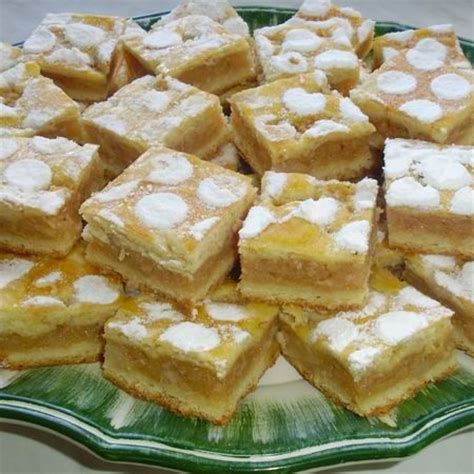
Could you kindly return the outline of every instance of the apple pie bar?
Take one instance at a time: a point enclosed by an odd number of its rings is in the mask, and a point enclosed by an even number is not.
[[[415,30],[408,30],[390,33],[375,38],[373,44],[373,66],[376,68],[380,67],[384,62],[401,53],[410,50],[409,54],[413,57],[427,55],[443,63],[451,64],[453,67],[467,69],[473,68],[463,53],[454,29],[452,25],[448,24],[442,25],[435,25],[428,27]]]
[[[147,76],[138,79],[122,88],[106,101],[92,105],[83,113],[82,120],[88,142],[100,144],[101,150],[101,157],[105,160],[107,176],[114,178],[150,147],[162,145],[179,151],[190,152],[201,158],[209,158],[228,138],[228,126],[222,111],[218,97],[202,91],[170,77],[156,77]]]
[[[255,389],[260,377],[275,361],[280,351],[276,340],[278,307],[258,303],[232,304],[208,300],[193,310],[191,317],[182,313],[170,304],[143,295],[136,298],[107,323],[105,330],[106,343],[103,370],[105,377],[132,394],[155,402],[168,409],[181,415],[198,417],[220,425],[227,423],[235,411],[239,402],[246,394]]]
[[[41,67],[42,73],[51,78],[73,99],[84,101],[97,101],[104,100],[108,94],[115,49],[118,41],[125,29],[125,19],[119,17],[69,13],[49,13],[24,43],[23,48],[25,59],[37,62]]]
[[[375,21],[363,18],[360,12],[350,7],[342,7],[335,5],[329,0],[305,0],[300,7],[296,14],[296,18],[304,19],[318,26],[324,33],[324,30],[329,31],[332,38],[342,44],[350,43],[360,58],[364,58],[372,48],[374,33]],[[322,35],[327,37],[327,33]]]
[[[349,40],[342,44],[336,40],[319,36],[320,31],[316,23],[301,21],[296,21],[263,28],[256,30],[254,34],[257,54],[263,71],[262,79],[266,82],[316,70],[321,71],[326,74],[330,86],[345,95],[359,82],[360,69],[359,60],[352,48]]]
[[[455,312],[453,319],[454,330],[456,345],[474,357],[474,262],[450,256],[436,255],[409,255],[405,260],[406,267],[404,277],[413,285],[424,293],[441,302]]]
[[[105,321],[115,314],[123,297],[120,281],[114,276],[104,276],[84,260],[84,244],[78,244],[66,257],[59,259],[18,256],[6,253],[0,253],[0,367],[11,369],[23,369],[32,367],[93,362],[98,360],[103,350],[102,332]]]
[[[227,92],[240,84],[245,84],[256,78],[256,67],[254,53],[248,39],[239,35],[229,33],[224,26],[203,15],[189,15],[164,24],[157,25],[145,36],[125,40],[124,44],[127,51],[135,57],[142,65],[146,69],[152,73],[169,75],[181,81],[195,86],[202,90],[219,95]]]
[[[364,304],[368,291],[368,281],[376,233],[376,200],[378,188],[376,181],[366,178],[356,184],[334,181],[319,181],[309,175],[267,172],[262,179],[262,193],[259,203],[251,208],[240,232],[239,248],[241,267],[240,291],[244,297],[276,303],[290,303],[329,310],[357,308]]]
[[[186,304],[203,299],[209,291],[221,281],[233,266],[237,249],[237,233],[241,226],[243,218],[252,204],[256,193],[250,178],[190,155],[163,148],[151,148],[101,192],[96,194],[82,205],[81,212],[88,224],[84,232],[84,237],[89,243],[87,254],[88,259],[102,268],[118,272],[130,285],[151,291]]]
[[[38,136],[31,138],[0,138],[0,248],[14,252],[62,256],[68,253],[80,236],[82,225],[78,210],[82,202],[89,197],[92,192],[101,188],[104,184],[103,173],[97,146],[88,144],[81,146],[64,138],[50,139]]]
[[[32,62],[19,63],[0,73],[0,137],[24,137],[38,135],[53,137],[62,136],[76,140],[80,138],[80,126],[79,122],[80,114],[79,106],[69,97],[51,80],[40,75],[40,69],[37,63]]]
[[[386,142],[385,151],[385,191],[389,245],[393,247],[416,253],[429,253],[455,255],[470,259],[474,258],[474,191],[473,187],[474,165],[474,147],[445,146],[414,140],[393,139]]]
[[[371,153],[369,144],[370,138],[375,130],[366,117],[349,99],[328,91],[325,75],[319,71],[315,72],[278,80],[265,85],[236,94],[230,100],[232,112],[231,121],[234,142],[244,158],[257,173],[261,175],[268,170],[306,173],[322,179],[358,180],[377,165],[377,157]]]
[[[406,399],[412,397],[427,383],[444,379],[457,368],[451,320],[452,311],[398,280],[386,270],[386,274],[378,278],[378,284],[371,289],[367,303],[362,309],[334,314],[311,312],[304,313],[284,308],[281,314],[279,340],[283,354],[305,379],[319,389],[333,401],[362,416],[383,415]]]
[[[362,84],[351,91],[350,97],[369,118],[383,138],[408,138],[421,139],[438,143],[452,143],[468,145],[474,145],[474,71],[456,68],[439,60],[431,51],[410,49],[393,57],[368,76]]]

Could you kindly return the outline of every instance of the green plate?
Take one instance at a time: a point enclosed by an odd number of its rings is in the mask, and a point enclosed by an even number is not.
[[[98,364],[44,368],[20,372],[0,371],[0,417],[36,424],[69,437],[108,460],[164,466],[189,471],[214,472],[230,471],[237,472],[269,470],[286,472],[368,460],[395,459],[411,455],[436,440],[474,424],[474,360],[459,352],[461,370],[442,383],[429,385],[414,398],[401,405],[391,419],[362,418],[334,405],[308,384],[282,359],[266,374],[257,390],[245,399],[236,415],[227,427],[216,427],[205,422],[175,416],[153,404],[133,399],[101,377]],[[257,7],[243,7],[237,9],[252,28],[281,23],[293,14],[294,10]],[[377,34],[406,29],[405,24],[377,23]],[[474,42],[461,40],[464,52],[474,63]],[[148,27],[162,15],[156,14],[137,18],[144,27]]]

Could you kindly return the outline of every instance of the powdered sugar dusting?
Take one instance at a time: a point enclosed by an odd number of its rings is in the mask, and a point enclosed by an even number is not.
[[[416,119],[422,122],[427,123],[432,123],[440,119],[443,115],[443,111],[442,107],[438,104],[429,100],[423,99],[417,99],[406,102],[399,107],[399,110]]]
[[[428,326],[428,322],[425,316],[416,312],[404,311],[393,311],[381,315],[375,322],[375,326],[374,330],[376,335],[385,343],[389,345],[395,345],[409,338],[422,329]]]
[[[52,177],[52,171],[48,164],[35,159],[24,159],[11,163],[4,171],[4,178],[9,185],[25,190],[31,191],[48,189],[51,183]]]
[[[235,322],[240,321],[249,317],[249,313],[245,306],[234,304],[214,302],[205,302],[205,308],[209,316],[215,320],[222,321],[231,321]]]
[[[102,203],[109,202],[125,198],[126,197],[137,188],[140,182],[139,180],[133,180],[123,184],[112,186],[108,189],[94,195],[93,198],[95,200]]]
[[[235,177],[223,175],[217,175],[219,176],[210,177],[203,179],[199,184],[197,191],[198,196],[207,206],[217,208],[227,207],[233,204],[243,198],[246,192],[246,186],[242,184],[242,182]]]
[[[18,150],[18,146],[16,142],[14,140],[10,139],[0,139],[0,160],[3,160],[10,157],[11,156]]]
[[[323,40],[311,31],[305,29],[301,29],[297,28],[288,31],[285,36],[282,46],[283,51],[288,51],[309,52],[317,50],[322,44]]]
[[[94,26],[79,22],[65,25],[64,30],[64,34],[67,40],[74,46],[81,48],[88,48],[100,44],[105,38],[105,32],[101,29]]]
[[[360,220],[358,221],[354,221],[347,224],[333,234],[335,243],[339,248],[356,253],[364,253],[368,251],[369,245],[370,223],[366,220]]]
[[[189,210],[188,204],[179,196],[173,193],[164,193],[158,193],[150,194],[143,197],[137,202],[134,208],[136,214],[139,220],[145,225],[151,228],[158,229],[170,229],[182,223],[187,217]]]
[[[239,230],[239,235],[241,240],[253,238],[257,236],[263,232],[270,224],[278,222],[276,218],[271,211],[269,211],[266,207],[260,206],[253,206],[250,210],[244,222],[243,227]]]
[[[293,51],[277,55],[272,56],[269,63],[269,67],[279,72],[290,74],[294,74],[306,72],[308,68],[308,64],[306,59],[303,55],[298,52]]]
[[[432,80],[430,86],[432,92],[441,100],[460,100],[469,96],[472,90],[470,83],[463,77],[458,74],[452,73],[448,73],[437,77]]]
[[[185,157],[177,154],[175,155],[169,155],[161,154],[153,157],[153,169],[148,176],[146,180],[156,183],[167,185],[175,185],[183,182],[189,179],[193,173],[193,166]]]
[[[314,123],[309,129],[304,132],[303,137],[307,137],[316,138],[323,137],[333,133],[346,133],[350,132],[350,128],[344,124],[338,123],[332,120],[319,120]]]
[[[380,74],[377,78],[377,85],[380,90],[388,94],[406,94],[411,92],[415,90],[417,85],[417,81],[415,77],[410,74],[405,73],[400,71],[388,71]]]
[[[290,111],[298,115],[303,116],[313,115],[321,112],[326,107],[326,100],[323,94],[319,93],[309,93],[305,90],[301,88],[294,88],[286,90],[282,97],[282,101],[285,107]]]
[[[119,293],[115,288],[111,287],[107,278],[97,275],[86,275],[78,279],[72,284],[75,292],[75,298],[79,303],[102,304],[110,304],[114,302],[118,299]]]
[[[31,270],[34,265],[34,263],[28,260],[19,258],[11,258],[13,259],[0,260],[0,289],[7,287],[10,283],[21,278],[25,275]]]
[[[45,53],[52,50],[56,43],[56,38],[54,34],[46,28],[41,28],[41,27],[36,30],[33,33],[24,43],[23,48],[24,53],[29,53],[34,54],[41,53]]]
[[[359,68],[359,64],[357,56],[353,53],[349,51],[335,50],[328,50],[318,55],[314,59],[314,63],[315,67],[324,71],[331,69],[355,69]]]
[[[326,339],[332,350],[336,352],[341,352],[359,337],[359,331],[356,325],[350,321],[340,318],[332,318],[323,321],[316,327],[311,336],[312,341],[316,341],[320,339]]]
[[[183,322],[170,327],[160,335],[159,340],[163,342],[166,342],[179,349],[185,352],[205,352],[213,349],[220,345],[221,341],[218,331],[214,328],[210,328],[198,323],[190,322]]]
[[[193,238],[199,241],[202,240],[209,230],[219,221],[219,217],[211,217],[200,221],[191,226],[189,231]]]
[[[56,306],[65,307],[65,304],[60,300],[56,298],[49,296],[39,295],[27,299],[22,302],[22,305],[27,306],[39,307],[46,306],[46,307],[51,306]]]
[[[425,186],[411,177],[403,177],[392,182],[389,186],[386,195],[386,201],[389,206],[397,207],[404,206],[423,210],[436,209],[440,206],[440,193],[430,185]]]
[[[287,174],[270,171],[265,173],[265,174],[262,180],[262,195],[270,197],[275,199],[279,197],[285,186],[287,182]]]
[[[465,215],[470,216],[474,215],[474,190],[470,187],[463,187],[457,191],[453,196],[449,208],[452,213],[460,215]]]
[[[415,68],[420,70],[429,71],[435,70],[444,65],[448,52],[446,46],[433,38],[423,38],[412,48],[407,51],[406,56],[407,61]]]

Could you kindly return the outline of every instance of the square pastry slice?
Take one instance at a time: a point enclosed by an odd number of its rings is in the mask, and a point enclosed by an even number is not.
[[[232,112],[231,121],[234,142],[244,158],[257,173],[261,175],[268,170],[306,173],[321,179],[336,179],[345,180],[360,179],[377,165],[377,159],[371,152],[369,144],[370,138],[375,130],[366,117],[348,98],[328,93],[324,74],[318,71],[277,81],[236,94],[230,100]]]
[[[234,413],[240,400],[248,393],[254,389],[266,369],[273,365],[280,351],[276,339],[278,307],[256,303],[237,304],[209,301],[194,309],[190,319],[168,303],[159,302],[149,297],[143,296],[137,298],[108,322],[105,331],[106,345],[103,369],[105,377],[132,394],[154,402],[180,415],[198,417],[220,425],[227,423]]]
[[[474,144],[474,71],[458,69],[437,59],[430,54],[410,49],[392,58],[367,77],[361,85],[351,91],[350,97],[369,118],[383,138],[415,138],[440,143],[452,143],[470,145]]]
[[[136,80],[121,89],[106,101],[92,105],[83,113],[82,120],[88,141],[101,145],[101,155],[105,162],[107,176],[112,178],[117,176],[139,156],[151,147],[162,145],[185,152],[191,152],[201,158],[208,158],[224,143],[228,136],[228,127],[217,97],[169,77],[156,77],[147,76]]]
[[[187,16],[194,15],[204,15],[223,26],[229,33],[247,37],[249,37],[249,28],[247,24],[239,15],[227,0],[184,0],[168,14],[163,16],[153,25],[152,30],[158,28],[163,25]]]
[[[0,74],[0,136],[7,137],[42,135],[52,137],[62,136],[76,140],[80,138],[81,129],[79,121],[80,115],[79,106],[69,97],[51,80],[41,76],[39,66],[32,62],[18,64]]]
[[[303,21],[293,21],[274,26],[261,28],[255,31],[256,50],[263,72],[263,80],[267,82],[286,77],[318,70],[324,72],[327,76],[330,86],[345,95],[359,82],[360,67],[358,58],[351,47],[351,43],[347,39],[347,44],[341,43],[330,38],[320,37],[321,32],[316,23]]]
[[[373,46],[373,64],[374,68],[380,67],[384,62],[401,53],[406,53],[410,49],[410,55],[413,59],[421,55],[428,55],[432,60],[436,60],[442,63],[449,64],[456,68],[471,69],[471,65],[469,61],[463,53],[454,29],[452,25],[448,24],[436,25],[416,30],[408,30],[385,34],[374,39]]]
[[[117,277],[101,275],[98,270],[86,262],[84,256],[85,245],[79,243],[67,257],[59,259],[18,256],[6,253],[0,253],[0,367],[11,369],[21,369],[40,366],[84,363],[98,361],[103,349],[102,333],[105,321],[116,313],[122,298],[122,287]]]
[[[249,40],[239,35],[229,33],[225,28],[207,16],[201,15],[189,15],[164,24],[158,25],[144,37],[137,37],[124,41],[125,47],[142,65],[145,69],[158,75],[162,74],[169,75],[205,91],[220,95],[240,84],[244,84],[256,78],[256,67],[254,55]]]
[[[34,61],[40,64],[42,73],[51,78],[74,99],[84,101],[98,101],[103,100],[108,96],[110,75],[115,49],[118,41],[125,29],[125,19],[117,17],[70,13],[49,13],[24,43],[23,50],[26,59]]]
[[[386,141],[385,152],[385,193],[389,242],[390,246],[413,252],[454,255],[474,259],[474,147],[444,146],[413,140],[394,139]]]
[[[277,303],[290,303],[329,310],[356,308],[364,304],[368,290],[368,281],[376,232],[376,200],[378,188],[376,181],[367,178],[356,184],[334,181],[319,181],[308,175],[267,172],[262,181],[262,196],[258,205],[252,207],[240,232],[239,250],[242,270],[240,285],[242,296]]]
[[[372,48],[374,33],[375,21],[363,18],[359,12],[350,7],[340,7],[334,4],[329,0],[305,0],[296,13],[296,18],[299,18],[310,21],[316,25],[322,30],[329,31],[333,39],[343,44],[349,40],[359,57],[363,58]]]
[[[474,262],[449,256],[437,255],[420,255],[409,255],[405,260],[405,278],[420,291],[441,302],[455,312],[453,321],[456,345],[474,357]]]
[[[9,44],[4,42],[0,42],[0,72],[2,72],[13,67],[19,63],[21,59],[22,55],[22,50]]]
[[[62,256],[68,253],[80,236],[82,224],[78,211],[80,205],[92,192],[101,188],[104,184],[103,171],[96,144],[80,146],[64,138],[50,139],[39,137],[32,138],[0,138],[0,248],[14,252]]]
[[[425,384],[445,378],[457,368],[451,320],[452,311],[398,280],[386,270],[384,275],[376,277],[377,283],[371,290],[367,304],[360,310],[333,314],[299,311],[292,308],[284,308],[281,314],[279,339],[283,354],[305,379],[319,389],[333,401],[362,416],[383,415],[406,399],[417,393]]]
[[[237,233],[256,193],[250,178],[189,155],[164,148],[153,148],[143,155],[104,190],[85,202],[80,210],[88,225],[83,236],[89,241],[87,257],[98,266],[119,272],[130,284],[182,302],[195,302],[203,299],[211,288],[220,282],[233,266],[237,251]]]

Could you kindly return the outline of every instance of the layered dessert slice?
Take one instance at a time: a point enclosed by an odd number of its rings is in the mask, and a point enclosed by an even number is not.
[[[97,146],[89,144],[82,146],[64,138],[50,139],[38,136],[31,138],[0,138],[0,248],[14,252],[56,256],[65,256],[79,238],[82,228],[82,222],[78,210],[82,202],[104,185],[103,169]]]
[[[474,209],[473,170],[474,147],[442,146],[426,142],[396,139],[386,141],[385,152],[385,193],[389,242],[390,246],[412,252],[456,255],[467,258],[474,258]]]
[[[82,140],[80,121],[80,110],[79,105],[62,91],[51,79],[41,76],[39,65],[33,62],[18,63],[18,64],[0,73],[0,137],[25,137],[39,135],[54,138],[60,136],[78,141]]]
[[[84,363],[98,361],[103,350],[102,334],[105,321],[115,314],[123,298],[121,281],[115,276],[101,274],[97,269],[86,262],[84,256],[85,246],[79,243],[67,257],[59,259],[20,256],[0,252],[0,367],[11,369],[22,369],[41,366]]]
[[[83,204],[80,211],[88,224],[84,232],[84,237],[89,243],[87,254],[89,260],[100,266],[120,273],[130,284],[185,303],[195,302],[204,298],[211,288],[217,285],[232,268],[237,252],[237,233],[248,210],[252,204],[256,193],[250,178],[189,155],[164,148],[151,148],[114,181]]]
[[[72,13],[49,13],[23,44],[23,51],[25,59],[37,62],[41,67],[42,74],[52,78],[71,98],[82,101],[98,101],[106,99],[109,93],[111,74],[115,51],[118,42],[125,29],[126,20],[120,17]]]
[[[367,304],[361,310],[329,314],[284,308],[282,312],[279,339],[283,354],[305,379],[319,389],[333,401],[362,416],[382,415],[417,393],[427,383],[443,379],[452,373],[457,367],[451,321],[452,311],[398,280],[386,270],[374,279]]]
[[[276,339],[278,307],[256,303],[224,303],[209,300],[192,311],[192,315],[184,314],[171,305],[146,296],[139,296],[108,323],[105,330],[106,345],[103,369],[105,377],[131,394],[155,402],[179,415],[196,417],[221,425],[227,423],[234,413],[240,400],[249,392],[255,389],[260,377],[275,361],[280,351]]]
[[[181,151],[190,152],[202,158],[210,158],[228,138],[228,127],[218,97],[199,90],[170,77],[155,77],[147,76],[138,79],[122,88],[106,101],[92,105],[83,114],[82,119],[87,141],[101,145],[101,155],[105,162],[107,175],[112,179],[117,176],[140,155],[151,147],[163,145]]]
[[[383,138],[405,138],[420,139],[438,143],[469,145],[474,145],[474,74],[472,70],[459,69],[438,59],[429,52],[423,50],[409,49],[393,57],[366,78],[361,85],[353,89],[350,94],[351,98],[369,118]]]
[[[236,94],[230,100],[232,114],[233,140],[244,158],[257,173],[261,175],[268,170],[306,173],[321,179],[357,180],[363,177],[371,170],[377,166],[377,158],[370,150],[370,138],[375,130],[366,117],[349,99],[328,91],[326,76],[319,71],[278,80],[265,85]]]
[[[329,310],[356,308],[364,305],[368,290],[368,281],[376,234],[376,199],[378,187],[376,181],[367,178],[356,184],[334,181],[319,181],[308,175],[267,172],[262,181],[262,196],[259,203],[251,209],[240,232],[239,250],[242,272],[240,282],[240,290],[244,297],[276,303],[290,303]]]
[[[195,86],[202,90],[219,95],[223,94],[241,84],[245,84],[256,79],[256,68],[254,52],[248,38],[230,32],[223,26],[204,15],[188,15],[169,22],[157,24],[147,35],[125,40],[124,45],[127,51],[135,57],[145,69],[152,73],[169,75],[181,81]]]

